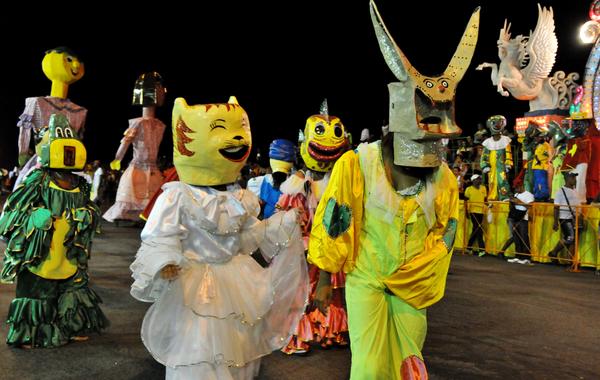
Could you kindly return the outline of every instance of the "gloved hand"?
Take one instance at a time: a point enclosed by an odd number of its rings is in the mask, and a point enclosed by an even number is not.
[[[489,167],[485,167],[482,171],[484,174],[490,172],[491,168]]]
[[[114,170],[118,171],[121,170],[121,164],[120,160],[114,159],[116,160],[111,161],[110,166],[111,169]]]

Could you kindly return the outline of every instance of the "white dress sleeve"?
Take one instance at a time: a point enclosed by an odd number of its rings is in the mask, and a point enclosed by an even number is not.
[[[134,280],[130,292],[133,297],[143,302],[153,302],[159,297],[168,281],[160,279],[160,270],[168,264],[179,265],[183,260],[181,241],[187,236],[187,231],[181,223],[181,215],[184,199],[183,194],[178,187],[166,186],[164,191],[157,200],[155,205],[141,234],[142,243],[136,255],[136,259],[130,266]]]

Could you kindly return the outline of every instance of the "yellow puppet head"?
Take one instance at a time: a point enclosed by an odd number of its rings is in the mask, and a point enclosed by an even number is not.
[[[174,148],[173,161],[181,181],[191,185],[204,186],[213,186],[231,183],[236,180],[250,153],[251,147],[251,137],[249,121],[246,113],[233,97],[229,103],[215,104],[188,105],[183,97],[175,100],[172,117],[172,124]]]
[[[83,77],[85,71],[83,62],[80,61],[76,54],[66,47],[59,47],[47,51],[42,62],[42,69],[47,78],[54,82],[58,82],[67,85],[75,82]]]
[[[373,0],[370,4],[372,21],[382,53],[387,64],[398,80],[388,86],[390,94],[389,125],[389,132],[393,133],[394,141],[394,164],[403,166],[424,167],[435,167],[440,165],[440,147],[437,143],[440,139],[459,135],[461,131],[454,119],[454,100],[457,86],[467,70],[473,56],[478,36],[479,18],[479,7],[474,11],[460,42],[450,62],[442,74],[435,76],[425,76],[413,67],[390,35],[378,12]]]
[[[339,118],[328,114],[327,100],[325,99],[321,107],[320,114],[310,116],[307,120],[304,132],[304,140],[301,145],[300,150],[301,155],[306,165],[309,169],[322,172],[326,172],[331,170],[335,162],[348,148],[348,141],[346,135],[344,126]]]

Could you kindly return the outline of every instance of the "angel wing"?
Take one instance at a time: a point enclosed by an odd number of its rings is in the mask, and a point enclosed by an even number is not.
[[[558,46],[557,38],[554,31],[555,27],[553,17],[553,11],[551,7],[549,9],[542,7],[538,3],[538,21],[535,29],[530,35],[525,47],[525,53],[521,59],[521,63],[524,64],[528,58],[530,62],[521,70],[524,80],[527,81],[528,85],[533,86],[537,81],[548,77],[554,65]]]

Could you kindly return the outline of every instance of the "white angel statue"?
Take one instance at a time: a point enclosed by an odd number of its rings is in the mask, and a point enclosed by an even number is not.
[[[520,100],[528,100],[530,105],[530,111],[557,109],[568,109],[574,91],[577,85],[575,81],[580,78],[578,73],[571,73],[567,76],[564,71],[557,71],[552,77],[548,77],[554,65],[558,46],[557,38],[554,31],[553,9],[542,7],[538,4],[538,20],[534,31],[528,36],[519,35],[511,40],[510,25],[506,19],[504,25],[500,32],[498,43],[498,53],[500,60],[500,65],[485,62],[477,66],[475,70],[482,70],[488,67],[492,69],[491,76],[492,82],[502,96],[512,96]]]

